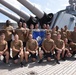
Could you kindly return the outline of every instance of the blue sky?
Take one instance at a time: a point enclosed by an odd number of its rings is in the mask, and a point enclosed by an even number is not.
[[[37,7],[43,11],[47,13],[55,13],[59,11],[60,10],[62,10],[66,8],[67,5],[68,7],[69,3],[68,1],[70,0],[28,0],[31,2]],[[33,15],[30,11],[17,1],[15,0],[4,0],[7,1],[11,4],[12,4],[17,8],[20,10],[22,10],[28,13],[29,14]],[[14,21],[10,19],[10,18],[6,16],[1,13],[0,14],[0,22],[4,22],[8,19],[12,21],[13,23]],[[14,16],[19,17],[17,14],[5,7],[1,4],[0,3],[0,7],[5,9],[10,12],[10,13],[16,15]]]

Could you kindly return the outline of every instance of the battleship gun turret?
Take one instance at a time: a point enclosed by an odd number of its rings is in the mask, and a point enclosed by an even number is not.
[[[0,8],[0,12],[5,15],[7,16],[13,20],[17,22],[21,19],[20,18],[15,16],[6,10],[2,8]]]
[[[48,14],[47,14],[41,10],[39,9],[28,0],[16,0],[18,1],[27,8],[34,14],[36,15],[39,20],[40,24],[43,25],[44,23],[48,23],[51,24],[53,18],[53,14],[52,13]]]
[[[28,25],[33,24],[37,24],[35,23],[39,22],[41,26],[41,28],[44,23],[49,23],[50,24],[50,28],[52,28],[56,26],[58,26],[60,28],[64,27],[66,24],[69,30],[73,30],[73,29],[76,24],[76,0],[69,0],[69,5],[63,10],[61,10],[57,12],[54,14],[50,13],[48,14],[39,9],[32,3],[28,0],[16,0],[19,2],[32,12],[32,13],[36,15],[36,17],[30,16],[30,15],[23,12],[23,11],[16,8],[12,5],[8,3],[4,0],[0,0],[1,5],[2,4],[16,13],[21,17],[24,19],[27,24]]]
[[[32,23],[33,24],[37,23],[37,19],[31,16],[27,13],[14,7],[14,6],[10,4],[4,0],[0,0],[0,3],[8,8],[13,11],[17,14],[24,20],[26,20],[24,21],[28,24],[26,25],[30,25]]]
[[[66,24],[69,30],[73,30],[74,27],[76,23],[76,0],[69,0],[69,4],[71,4],[65,8],[67,9],[61,10],[59,11],[54,14],[50,13],[51,14],[46,14],[46,13],[39,9],[32,3],[28,0],[16,0],[18,1],[28,9],[34,14],[37,16],[41,25],[45,23],[47,23],[51,24],[50,27],[51,28],[56,27],[54,26],[58,26],[60,28],[64,27]]]

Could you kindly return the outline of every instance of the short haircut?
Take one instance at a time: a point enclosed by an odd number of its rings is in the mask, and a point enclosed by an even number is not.
[[[0,32],[0,36],[2,35],[6,35],[2,32]]]

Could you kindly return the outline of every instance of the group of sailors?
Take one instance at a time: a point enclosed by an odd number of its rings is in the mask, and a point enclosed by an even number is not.
[[[18,58],[20,58],[20,64],[22,68],[24,64],[28,64],[29,59],[29,55],[34,63],[37,59],[38,56],[39,58],[39,59],[38,63],[42,63],[44,57],[48,60],[46,61],[51,61],[52,56],[52,54],[54,58],[58,64],[60,64],[59,60],[61,59],[64,60],[67,58],[65,57],[70,57],[75,55],[76,51],[76,26],[75,26],[73,31],[69,31],[66,24],[64,27],[65,28],[61,28],[60,31],[58,26],[57,26],[52,29],[51,30],[49,24],[45,24],[43,25],[43,29],[47,30],[46,31],[46,35],[45,38],[42,43],[42,45],[43,46],[39,47],[38,42],[37,40],[33,39],[32,30],[34,29],[38,30],[39,29],[39,25],[37,23],[35,26],[32,24],[31,23],[30,28],[28,28],[26,23],[24,22],[20,22],[19,20],[18,25],[19,26],[15,29],[9,24],[11,24],[9,20],[7,20],[6,23],[6,25],[1,29],[0,34],[0,56],[4,55],[2,56],[4,56],[3,62],[8,64],[9,63],[9,59],[11,59],[11,57],[15,64],[19,63],[18,62]],[[12,58],[10,55],[10,49],[12,49]],[[14,39],[12,39],[12,34],[14,37]],[[23,63],[23,60],[25,60],[25,63]]]

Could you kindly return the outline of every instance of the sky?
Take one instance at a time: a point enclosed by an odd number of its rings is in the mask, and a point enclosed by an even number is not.
[[[33,6],[34,5],[41,10],[48,14],[49,13],[55,13],[66,8],[66,6],[70,5],[69,4],[69,0],[29,0],[32,4],[33,2]],[[4,0],[6,1],[13,5],[15,7],[22,11],[23,11],[29,14],[30,15],[34,16],[33,12],[32,14],[31,12],[32,11],[30,11],[16,0]],[[0,22],[4,22],[8,19],[12,22],[16,22],[14,21],[8,17],[1,13],[0,14]],[[19,18],[19,16],[15,13],[1,4],[0,3],[0,7],[3,8],[15,16]]]

